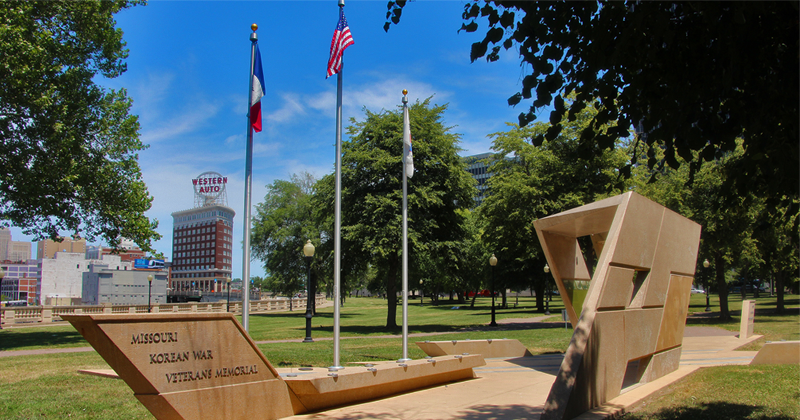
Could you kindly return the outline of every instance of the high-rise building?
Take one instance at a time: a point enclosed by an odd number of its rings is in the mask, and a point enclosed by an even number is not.
[[[0,227],[0,261],[20,262],[24,262],[31,259],[31,242],[19,241],[13,241],[10,229]]]
[[[488,186],[485,182],[493,175],[488,171],[489,167],[489,158],[494,154],[490,153],[481,154],[463,157],[463,159],[467,166],[467,170],[477,182],[478,193],[476,193],[474,206],[479,206],[487,194]]]
[[[12,240],[11,233],[9,229],[0,227],[0,261],[4,261],[9,259],[9,250],[10,244]]]
[[[235,211],[227,205],[227,198],[225,190],[227,178],[215,172],[205,172],[193,180],[195,195],[195,208],[172,213],[173,221],[173,252],[170,287],[176,293],[209,292],[222,291],[224,285],[231,276],[232,270],[233,222]]]
[[[11,241],[9,245],[9,249],[7,259],[11,261],[26,261],[31,259],[32,251],[32,243],[24,241]]]
[[[48,239],[37,242],[37,259],[54,259],[57,252],[76,253],[86,254],[86,240],[83,238],[73,238],[61,237],[62,241],[58,242]]]

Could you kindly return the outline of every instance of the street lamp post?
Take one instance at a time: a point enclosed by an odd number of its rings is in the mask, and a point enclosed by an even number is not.
[[[150,313],[152,309],[151,304],[151,298],[152,282],[154,278],[152,274],[151,274],[147,276],[147,278],[149,287],[148,288],[148,313]]]
[[[706,271],[704,277],[704,285],[706,297],[706,305],[705,312],[710,312],[711,310],[709,302],[709,296],[708,281],[707,277],[708,275],[707,271],[708,270],[703,270]],[[710,265],[709,261],[706,258],[703,263],[703,268],[707,269]]]
[[[546,275],[545,282],[545,294],[546,310],[545,315],[550,315],[549,308],[549,295],[550,297],[549,288],[549,280],[547,276]],[[550,272],[550,268],[548,264],[546,263],[543,270],[547,274],[551,273]]]
[[[306,336],[303,342],[313,342],[311,335],[311,327],[313,314],[312,310],[313,302],[311,283],[311,266],[312,260],[315,250],[315,248],[309,239],[303,248],[304,257],[307,265],[307,306],[305,314],[306,322]]]
[[[226,311],[229,312],[230,312],[230,305],[231,279],[229,276],[226,280],[227,290],[227,307]]]
[[[5,272],[2,268],[1,266],[0,268],[0,285],[2,282],[3,277],[4,279]],[[2,322],[0,319],[0,329],[2,329]]]
[[[419,281],[420,287],[420,306],[423,306],[423,294],[422,290],[423,284],[423,280],[421,280]]]
[[[494,268],[497,264],[497,258],[493,253],[489,260],[491,268],[491,283],[490,287],[491,287],[492,302],[491,313],[491,321],[490,326],[494,327],[498,326],[495,320],[495,313],[494,278]]]

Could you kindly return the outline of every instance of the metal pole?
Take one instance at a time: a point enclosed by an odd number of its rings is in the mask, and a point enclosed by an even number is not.
[[[251,216],[250,212],[252,189],[252,162],[253,140],[253,129],[250,120],[250,116],[251,98],[253,86],[253,77],[255,58],[255,51],[258,37],[256,33],[257,27],[254,23],[252,27],[253,32],[250,36],[251,46],[250,75],[249,79],[248,102],[246,158],[245,173],[245,189],[243,223],[243,248],[242,303],[242,325],[246,333],[249,332],[249,293],[250,285],[249,281],[250,277],[250,226]]]
[[[491,269],[491,289],[492,301],[491,306],[492,304],[491,311],[491,321],[490,326],[497,326],[495,319],[495,302],[494,279],[494,266],[492,266]]]
[[[397,361],[402,362],[412,360],[408,358],[408,254],[407,237],[408,233],[407,216],[408,209],[407,196],[407,172],[405,160],[408,154],[407,147],[404,142],[403,150],[402,175],[403,182],[402,209],[402,295],[403,299],[402,308],[402,358]],[[404,130],[405,128],[405,122],[408,112],[408,100],[405,90],[403,96]]]
[[[151,313],[152,308],[151,303],[151,294],[152,284],[152,280],[148,279],[149,286],[148,289],[148,313]]]
[[[335,200],[334,265],[334,288],[333,292],[334,304],[334,320],[333,339],[334,343],[333,354],[333,364],[328,370],[333,371],[343,369],[340,363],[340,293],[341,271],[341,193],[342,189],[341,182],[342,132],[342,89],[343,79],[342,77],[344,65],[342,56],[342,68],[337,74],[336,132],[335,182]],[[340,0],[339,3],[340,10],[344,5],[344,1]]]
[[[704,285],[706,297],[706,305],[705,312],[711,312],[709,296],[708,279],[707,270],[710,265],[707,259],[705,259],[703,263],[703,273]]]
[[[226,311],[229,312],[230,312],[230,279],[228,279],[227,284],[227,302]]]
[[[307,265],[307,306],[305,315],[306,321],[306,336],[303,342],[313,342],[311,335],[312,318],[313,316],[311,308],[312,308],[312,298],[311,275],[311,265],[312,257],[305,257]]]

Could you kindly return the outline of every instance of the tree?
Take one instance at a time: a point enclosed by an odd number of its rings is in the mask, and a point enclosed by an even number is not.
[[[759,244],[759,248],[763,262],[760,271],[764,277],[771,280],[771,293],[777,293],[776,314],[786,314],[784,297],[785,287],[790,285],[789,280],[796,277],[800,266],[798,245],[793,239],[797,234],[797,230],[793,228],[797,225],[797,220],[800,216],[800,211],[790,212],[799,207],[796,201],[793,205],[785,206],[765,206],[759,214],[753,233]]]
[[[641,181],[637,190],[647,197],[700,224],[702,228],[697,271],[702,270],[699,264],[707,255],[715,276],[716,287],[720,301],[720,320],[730,320],[731,316],[728,307],[728,283],[726,276],[730,269],[739,265],[745,267],[753,264],[758,259],[756,246],[752,236],[756,216],[763,208],[763,199],[751,193],[733,199],[727,198],[728,191],[725,185],[731,162],[735,162],[744,151],[740,145],[733,151],[705,165],[694,175],[695,179],[691,186],[687,186],[690,172],[685,164],[676,170],[666,167],[659,169],[659,182],[649,183],[644,180],[653,178],[652,170],[643,167],[635,168],[636,176]]]
[[[521,90],[508,99],[509,106],[532,101],[529,109],[518,116],[521,128],[536,119],[536,112],[551,103],[550,128],[533,139],[535,145],[556,137],[575,116],[597,97],[602,105],[590,124],[594,129],[613,121],[617,128],[604,131],[584,130],[579,139],[584,145],[597,144],[599,148],[584,147],[582,159],[590,158],[590,152],[615,147],[615,140],[626,136],[633,125],[644,134],[636,139],[647,144],[647,163],[650,168],[664,162],[676,169],[682,159],[690,165],[689,182],[702,164],[735,150],[737,137],[744,139],[744,153],[728,166],[733,169],[725,184],[738,187],[739,194],[756,189],[763,190],[771,200],[792,204],[800,189],[797,173],[800,157],[798,126],[798,75],[799,71],[798,2],[642,2],[638,1],[554,2],[504,1],[467,2],[464,8],[462,29],[468,32],[476,32],[483,17],[488,23],[485,39],[472,45],[470,56],[473,61],[485,56],[489,62],[498,60],[503,49],[518,52],[522,66],[530,71],[523,79]],[[405,1],[389,1],[384,30],[399,22]],[[575,91],[577,99],[568,107],[565,95]],[[659,148],[665,150],[661,162],[654,157]],[[736,189],[724,195],[735,200]],[[636,165],[638,157],[634,155],[631,165]]]
[[[132,101],[123,90],[108,90],[95,83],[101,77],[114,78],[125,72],[127,52],[120,29],[115,28],[114,14],[141,2],[119,0],[98,2],[46,1],[39,2],[7,1],[0,10],[0,171],[0,220],[3,225],[13,224],[38,239],[59,237],[61,231],[71,231],[93,241],[97,235],[104,237],[111,246],[117,246],[121,237],[130,238],[146,251],[152,251],[151,241],[161,238],[155,231],[157,221],[151,222],[144,214],[151,206],[152,199],[144,184],[137,160],[137,152],[146,148],[138,138],[139,123],[137,117],[129,114]]]
[[[385,280],[388,306],[386,328],[397,328],[396,311],[398,287],[401,272],[402,200],[402,119],[401,113],[386,111],[377,114],[366,110],[366,119],[352,124],[347,130],[352,139],[343,143],[342,174],[342,225],[343,253],[353,261],[368,261],[375,269],[378,277]],[[408,182],[408,217],[409,261],[412,270],[420,265],[416,256],[423,253],[434,254],[463,237],[463,215],[458,210],[467,208],[472,202],[475,191],[474,183],[457,153],[459,136],[443,124],[442,117],[447,106],[431,105],[428,99],[410,106],[409,114],[413,141],[415,174]],[[409,286],[414,288],[414,281],[409,279]]]
[[[253,220],[253,229],[251,235],[251,244],[254,257],[261,259],[269,279],[271,291],[291,297],[299,291],[306,289],[307,268],[303,253],[303,247],[308,239],[319,247],[321,235],[313,204],[316,181],[313,176],[307,173],[292,176],[290,180],[276,180],[269,187],[263,203],[258,203]],[[312,270],[312,284],[317,275],[316,270]],[[320,258],[321,253],[315,252],[315,259]]]
[[[543,272],[545,261],[532,221],[592,202],[607,196],[620,193],[622,186],[618,170],[628,162],[622,150],[606,150],[599,154],[591,153],[592,159],[581,161],[577,158],[585,144],[579,141],[580,133],[586,130],[597,111],[594,107],[588,107],[579,113],[575,121],[567,123],[559,136],[537,147],[530,144],[528,140],[549,130],[549,125],[541,122],[522,128],[515,124],[509,124],[511,130],[492,134],[494,155],[489,171],[494,174],[488,179],[490,193],[479,208],[478,213],[484,221],[483,239],[488,249],[496,254],[499,261],[497,269],[502,274],[500,283],[503,291],[508,287],[519,289],[530,287],[536,291],[538,310],[544,311],[545,276]],[[591,268],[593,259],[591,247],[585,247]]]

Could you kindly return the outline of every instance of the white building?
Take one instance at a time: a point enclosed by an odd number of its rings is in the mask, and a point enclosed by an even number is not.
[[[88,272],[91,264],[104,264],[110,269],[124,271],[132,270],[132,263],[122,261],[118,255],[104,255],[101,260],[85,260],[85,252],[74,253],[66,252],[57,252],[54,259],[46,258],[39,260],[40,277],[37,286],[37,303],[41,305],[70,305],[82,303],[83,273]]]
[[[166,302],[166,291],[169,274],[167,270],[119,270],[105,263],[93,262],[82,275],[82,300],[85,305],[97,305],[107,303],[114,305],[147,305],[149,300],[153,304]],[[151,285],[148,279],[149,275],[154,277]]]

